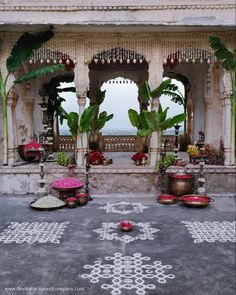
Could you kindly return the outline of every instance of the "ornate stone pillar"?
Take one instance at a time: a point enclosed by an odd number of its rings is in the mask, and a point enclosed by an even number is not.
[[[205,134],[205,138],[206,142],[210,143],[213,142],[213,107],[213,101],[212,97],[205,97],[205,128],[204,126]]]
[[[88,145],[87,138],[87,134],[85,133],[81,133],[83,134],[78,134],[77,141],[77,166],[83,166],[84,164],[84,155],[87,150]],[[86,98],[88,98],[84,95],[77,95],[77,100],[79,107],[78,114],[79,112],[79,121],[81,117],[81,116],[84,111],[86,103]]]
[[[149,83],[151,90],[153,90],[158,86],[160,85],[163,79],[163,58],[159,55],[155,55],[149,64]],[[151,136],[150,143],[150,165],[152,166],[156,166],[156,164],[160,156],[160,136],[157,132],[153,132]],[[159,106],[159,97],[157,97],[152,99],[151,106],[151,110],[153,110],[157,111]]]
[[[35,99],[32,98],[31,93],[31,84],[29,81],[25,86],[25,91],[26,93],[24,97],[24,100],[29,121],[28,128],[29,132],[28,133],[29,139],[32,139],[34,135],[34,111]]]
[[[232,161],[234,154],[233,156],[233,152],[231,148],[231,102],[230,97],[231,93],[226,93],[226,92],[221,94],[223,111],[223,122],[222,131],[224,147],[224,154],[225,160],[224,164],[227,165],[225,166],[234,164]]]
[[[8,123],[8,161],[9,165],[13,165],[17,157],[17,150],[18,142],[17,138],[16,121],[16,115],[15,110],[18,97],[16,92],[13,88],[9,93],[7,99],[7,103]]]

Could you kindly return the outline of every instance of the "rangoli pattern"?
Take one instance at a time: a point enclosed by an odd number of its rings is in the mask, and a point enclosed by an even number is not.
[[[225,242],[229,241],[231,242],[235,242],[236,238],[235,237],[235,228],[236,222],[230,222],[226,221],[220,222],[216,221],[208,222],[210,221],[200,222],[194,222],[182,221],[182,223],[184,223],[194,240],[194,243],[209,242],[214,242],[218,241],[221,242]]]
[[[163,265],[161,261],[155,261],[152,263],[150,263],[150,257],[144,256],[143,257],[140,253],[136,253],[131,256],[124,256],[120,253],[115,253],[114,256],[108,256],[104,258],[108,263],[103,265],[101,260],[96,260],[92,266],[88,264],[83,267],[92,271],[88,274],[82,274],[81,277],[85,279],[89,279],[91,283],[99,283],[99,280],[106,279],[111,283],[105,283],[101,285],[101,289],[111,289],[111,295],[117,295],[122,294],[122,289],[134,290],[137,295],[142,295],[146,294],[146,290],[156,289],[155,283],[165,284],[167,281],[167,279],[174,279],[176,275],[170,274],[165,274],[165,270],[169,270],[173,267],[170,265]],[[143,263],[148,262],[148,265]]]
[[[121,202],[113,203],[108,203],[104,206],[99,208],[100,209],[105,209],[106,211],[106,213],[116,213],[121,214],[138,213],[142,213],[143,211],[143,209],[147,209],[148,207],[143,205],[140,203],[131,203],[124,201],[119,201]]]
[[[93,231],[99,234],[100,241],[101,240],[118,240],[123,242],[127,244],[136,240],[154,240],[154,236],[153,234],[161,230],[151,227],[151,226],[150,222],[143,222],[133,223],[134,227],[135,228],[139,228],[140,233],[139,234],[135,233],[133,234],[134,230],[128,233],[124,234],[119,227],[119,223],[114,223],[111,222],[107,223],[102,223],[102,227]]]
[[[70,222],[64,222],[60,223],[56,222],[31,222],[33,223],[25,222],[20,223],[16,222],[12,222],[0,235],[0,241],[7,244],[12,243],[21,244],[25,242],[31,244],[36,242],[41,243],[60,243],[60,239],[63,234],[65,229]]]

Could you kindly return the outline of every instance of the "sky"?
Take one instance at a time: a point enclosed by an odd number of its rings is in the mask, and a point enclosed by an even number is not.
[[[114,114],[113,119],[106,123],[104,129],[108,131],[116,129],[121,130],[136,130],[132,126],[129,120],[128,115],[128,109],[130,108],[134,109],[139,112],[139,104],[137,99],[138,93],[138,89],[135,83],[130,83],[131,81],[126,79],[123,84],[124,78],[118,78],[110,82],[112,83],[104,83],[101,88],[102,91],[106,90],[106,95],[104,101],[100,107],[100,111],[107,111],[108,114]],[[169,97],[164,95],[160,97],[160,101],[163,108],[169,107],[168,116],[169,117],[183,112],[183,106],[177,104],[171,101]],[[67,100],[61,104],[67,112],[78,111],[78,107],[76,95],[73,93],[63,93],[59,94]],[[179,87],[179,91],[183,92],[183,85],[174,79],[173,82]],[[66,120],[60,128],[61,129],[68,129]],[[64,82],[62,87],[65,87]],[[87,104],[90,102],[87,100]]]

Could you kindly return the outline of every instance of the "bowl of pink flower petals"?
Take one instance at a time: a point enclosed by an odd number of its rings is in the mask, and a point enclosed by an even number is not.
[[[52,182],[52,188],[58,191],[60,196],[60,199],[63,200],[69,197],[75,197],[76,193],[76,190],[84,186],[85,183],[75,178],[61,178],[63,179],[58,179]]]
[[[84,186],[85,183],[78,179],[74,178],[64,178],[53,181],[52,185],[52,188],[56,190],[61,191],[65,190],[65,191],[78,189],[79,188],[83,186]]]

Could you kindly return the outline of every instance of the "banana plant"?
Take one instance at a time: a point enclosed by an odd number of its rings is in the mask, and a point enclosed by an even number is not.
[[[103,102],[105,98],[106,90],[105,91],[101,91],[100,88],[97,93],[96,101],[94,104],[90,104],[97,107],[95,116],[92,122],[90,136],[90,141],[92,146],[93,144],[94,148],[97,144],[96,141],[97,141],[99,137],[99,133],[101,129],[105,126],[106,122],[110,121],[113,117],[114,116],[113,114],[107,115],[109,114],[105,111],[99,113],[99,108],[100,106]]]
[[[209,36],[208,39],[209,43],[211,47],[214,51],[214,53],[218,61],[222,62],[222,67],[228,71],[229,71],[231,79],[232,88],[231,101],[231,149],[233,152],[234,159],[231,159],[231,163],[234,164],[235,162],[235,118],[236,96],[236,48],[231,48],[222,40],[218,37],[214,36]]]
[[[7,72],[5,77],[0,68],[0,94],[3,104],[3,127],[4,145],[3,164],[8,166],[8,134],[7,111],[7,98],[11,90],[15,84],[19,84],[23,82],[31,80],[46,75],[51,74],[59,70],[64,68],[64,65],[59,64],[57,65],[46,66],[29,72],[16,79],[9,86],[10,78],[11,74],[15,74],[16,71],[23,67],[24,63],[30,58],[33,53],[33,51],[38,49],[46,42],[52,38],[54,34],[51,28],[49,30],[35,34],[25,33],[21,36],[13,47],[9,56],[6,61],[6,66]]]
[[[149,111],[151,112],[146,111],[144,112],[144,116],[149,127],[150,133],[155,132],[157,133],[157,137],[158,139],[157,143],[159,148],[160,148],[161,142],[161,137],[166,129],[169,129],[182,122],[186,119],[186,114],[184,113],[177,115],[174,116],[170,118],[167,118],[168,107],[164,110],[163,111],[162,107],[160,103],[158,111]]]
[[[89,135],[89,131],[90,133],[92,127],[92,123],[96,115],[97,107],[96,105],[93,106],[88,106],[83,112],[80,118],[78,114],[79,113],[73,112],[67,113],[61,106],[61,113],[63,113],[63,117],[68,120],[67,121],[68,126],[74,140],[77,141],[78,136],[81,143],[82,152],[84,155],[84,148],[83,135],[86,134],[88,139]]]

